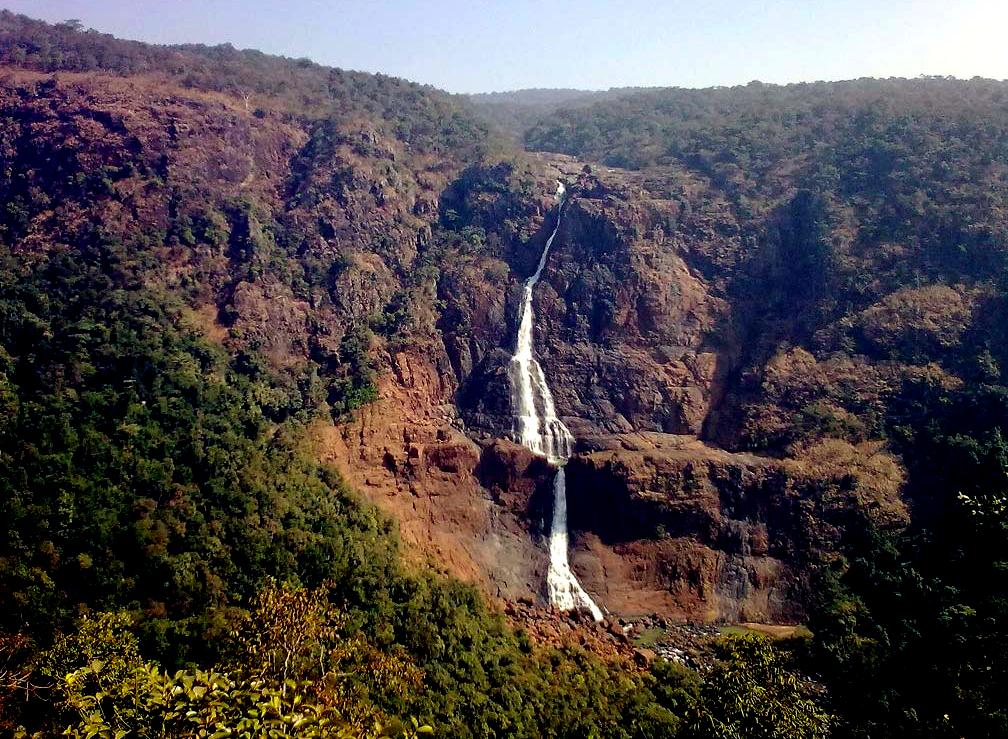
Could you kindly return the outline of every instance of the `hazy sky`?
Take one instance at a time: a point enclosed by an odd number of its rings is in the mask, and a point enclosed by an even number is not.
[[[86,26],[126,38],[166,43],[183,42],[224,43],[297,57],[306,56],[325,64],[401,76],[456,92],[503,90],[528,87],[699,86],[740,84],[756,79],[766,82],[930,74],[1008,78],[1008,0],[828,0],[646,1],[446,0],[426,2],[405,0],[0,0],[0,6],[46,20],[80,19]]]

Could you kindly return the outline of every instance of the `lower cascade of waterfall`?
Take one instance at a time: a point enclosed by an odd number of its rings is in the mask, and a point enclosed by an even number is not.
[[[549,542],[549,567],[547,575],[547,590],[550,603],[562,610],[581,608],[589,610],[596,621],[601,621],[603,617],[601,610],[584,590],[571,570],[568,559],[568,538],[565,471],[562,465],[557,470],[554,480],[554,507]]]
[[[515,435],[524,446],[557,466],[554,482],[554,506],[549,541],[549,566],[546,585],[550,603],[562,610],[583,609],[590,611],[596,621],[602,620],[602,612],[582,587],[571,570],[568,558],[568,541],[565,463],[573,451],[574,437],[557,416],[553,398],[540,365],[533,355],[534,318],[532,301],[534,288],[545,266],[550,249],[560,227],[565,192],[563,184],[558,182],[556,198],[559,203],[556,226],[547,240],[536,270],[525,282],[515,352],[509,367],[513,407],[515,411]]]

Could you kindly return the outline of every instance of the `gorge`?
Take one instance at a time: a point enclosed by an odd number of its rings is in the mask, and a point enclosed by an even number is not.
[[[800,738],[887,736],[1003,736],[1004,622],[1008,399],[1008,82],[924,78],[689,89],[513,92],[505,96],[455,96],[411,82],[221,46],[155,46],[0,11],[0,734],[121,722],[93,735],[158,735],[157,721],[232,709],[302,720],[302,705],[370,739],[377,724],[411,737],[428,721],[447,737],[721,737],[707,730],[722,723],[738,736],[775,736],[779,716],[801,717]]]

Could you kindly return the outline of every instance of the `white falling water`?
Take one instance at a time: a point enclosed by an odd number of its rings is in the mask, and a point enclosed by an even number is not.
[[[509,368],[509,374],[516,417],[516,435],[524,446],[558,467],[554,481],[554,507],[549,542],[549,567],[547,575],[547,589],[550,603],[562,610],[587,609],[597,621],[602,619],[602,612],[578,582],[569,565],[566,490],[564,465],[573,451],[573,436],[557,416],[553,398],[540,365],[533,355],[533,290],[543,271],[551,246],[560,226],[565,192],[563,184],[558,182],[556,198],[559,203],[556,226],[546,243],[536,270],[524,285],[516,349]]]

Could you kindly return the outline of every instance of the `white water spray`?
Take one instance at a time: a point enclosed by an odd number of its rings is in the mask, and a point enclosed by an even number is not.
[[[565,471],[564,466],[573,450],[573,436],[556,414],[553,398],[540,365],[533,355],[534,316],[533,311],[533,291],[545,266],[550,249],[560,227],[565,191],[563,184],[558,182],[556,198],[559,203],[556,226],[547,240],[536,270],[525,282],[515,352],[509,367],[513,406],[516,410],[515,433],[521,443],[535,453],[546,457],[549,462],[557,466],[554,482],[554,507],[549,542],[549,567],[547,575],[547,589],[550,603],[562,610],[587,609],[597,621],[602,619],[602,612],[580,585],[569,565]]]

